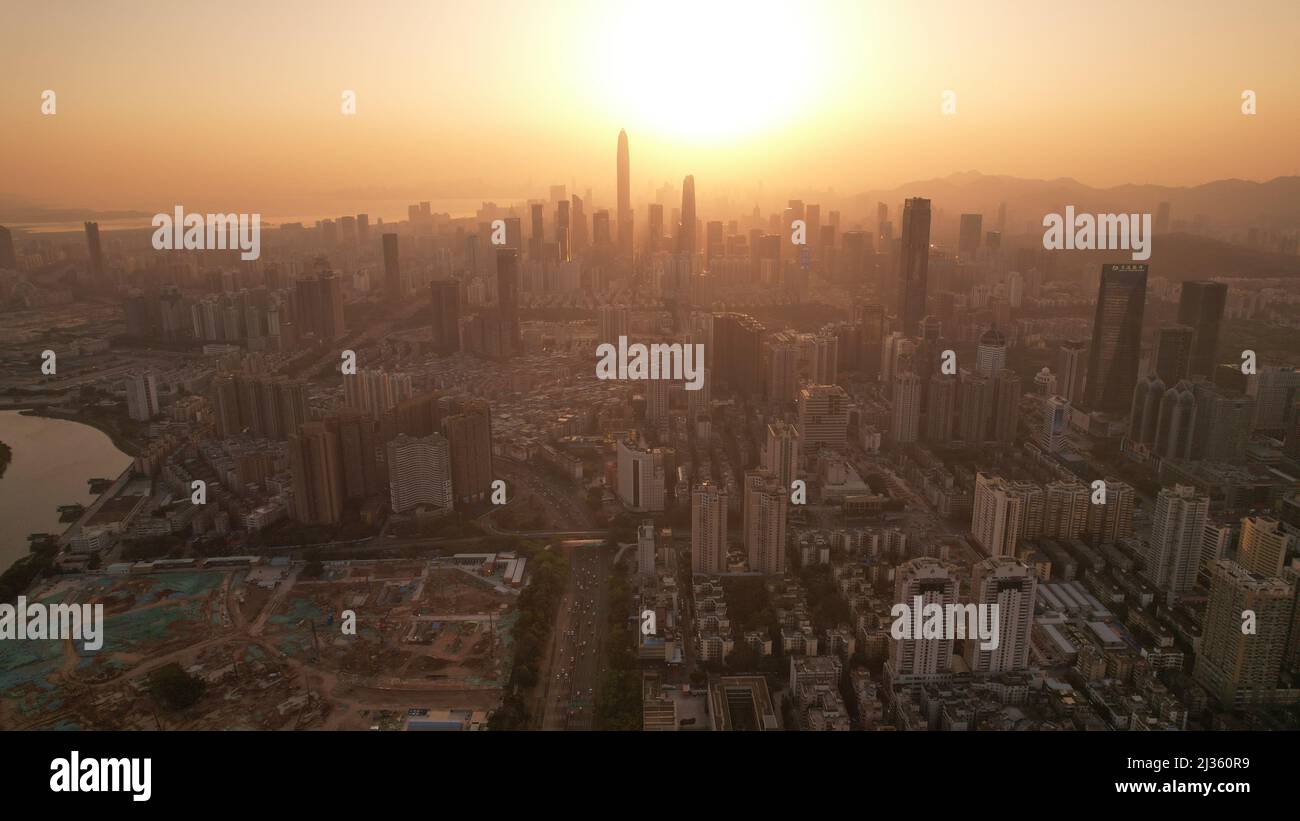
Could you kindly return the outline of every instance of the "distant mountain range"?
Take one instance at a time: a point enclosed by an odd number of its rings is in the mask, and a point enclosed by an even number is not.
[[[1189,227],[1199,215],[1209,225],[1224,231],[1243,231],[1251,227],[1285,230],[1300,229],[1300,176],[1278,177],[1262,183],[1235,179],[1219,180],[1191,187],[1128,184],[1109,188],[1094,188],[1071,178],[1037,180],[969,171],[934,179],[912,182],[891,189],[866,191],[857,196],[863,207],[872,213],[876,202],[886,202],[897,225],[896,208],[907,197],[926,197],[950,220],[962,212],[983,213],[986,229],[993,226],[1001,202],[1008,204],[1007,234],[1023,233],[1027,221],[1039,226],[1043,214],[1062,212],[1067,205],[1074,205],[1077,212],[1106,213],[1135,212],[1155,213],[1160,202],[1170,202],[1172,226],[1184,220]]]

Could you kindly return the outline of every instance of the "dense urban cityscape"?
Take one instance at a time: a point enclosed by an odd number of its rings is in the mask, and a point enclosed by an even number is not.
[[[1114,184],[965,171],[874,186],[819,174],[787,183],[723,181],[685,162],[664,176],[664,148],[631,125],[600,130],[598,172],[548,168],[453,197],[432,189],[393,208],[383,196],[323,197],[314,212],[202,207],[121,193],[116,211],[0,197],[0,730],[1086,731],[1300,730],[1300,180],[1280,173],[1235,180],[1192,168],[1188,184]],[[76,117],[77,96],[28,95],[49,121]],[[331,116],[351,117],[370,100],[345,89]],[[1254,90],[1223,103],[1234,118],[1255,116]],[[955,92],[934,90],[933,117],[956,115]],[[655,145],[653,171],[639,170],[641,145]]]

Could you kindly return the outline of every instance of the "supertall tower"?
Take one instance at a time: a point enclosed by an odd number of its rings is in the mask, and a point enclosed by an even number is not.
[[[633,249],[633,219],[630,196],[630,158],[627,134],[625,130],[620,130],[617,146],[617,227],[618,247],[621,254],[630,259]]]
[[[904,205],[899,266],[899,315],[904,335],[916,335],[921,319],[925,316],[931,212],[930,200],[921,198],[908,198]]]
[[[695,187],[693,175],[687,175],[683,181],[681,216],[678,238],[678,252],[693,255],[695,251],[696,202],[695,193]]]

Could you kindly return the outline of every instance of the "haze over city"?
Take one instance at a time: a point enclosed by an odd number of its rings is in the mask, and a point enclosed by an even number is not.
[[[260,730],[276,740],[249,757],[304,758],[278,739],[313,729],[330,752],[340,731],[887,731],[892,756],[912,731],[1077,734],[1300,729],[1300,90],[1295,3],[1053,4],[925,2],[385,3],[27,4],[4,12],[10,46],[0,58],[0,730]],[[1133,780],[1170,767],[1113,742],[1090,741],[1086,767],[1047,744],[1016,778],[1049,784],[1082,772],[1106,789],[1116,761]],[[1247,792],[1260,769],[1163,791]],[[49,789],[69,792],[78,753],[60,750]],[[1202,769],[1248,769],[1240,750]]]

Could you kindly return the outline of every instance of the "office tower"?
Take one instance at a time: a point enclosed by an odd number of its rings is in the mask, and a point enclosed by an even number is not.
[[[681,222],[679,226],[677,248],[678,253],[685,253],[693,259],[696,248],[695,236],[696,224],[696,210],[695,187],[693,175],[687,175],[683,181],[681,215]]]
[[[1300,392],[1300,369],[1288,366],[1267,366],[1259,369],[1257,376],[1249,385],[1248,391],[1253,394],[1255,401],[1255,414],[1252,429],[1279,433],[1286,431],[1288,421],[1297,396]]]
[[[867,283],[867,276],[871,268],[871,261],[874,251],[872,236],[868,231],[850,231],[843,234],[842,247],[837,259],[837,266],[840,281],[851,287],[859,287]]]
[[[497,296],[498,308],[503,326],[503,335],[508,341],[511,355],[521,354],[523,349],[519,326],[518,311],[519,277],[518,254],[514,249],[498,249],[496,256],[497,280]]]
[[[884,225],[888,222],[888,208],[887,204],[883,202],[879,202],[877,206],[877,234],[883,236]]]
[[[982,334],[979,340],[977,351],[976,371],[981,375],[992,378],[1005,366],[1007,353],[1007,343],[1005,338],[994,326]]]
[[[666,498],[665,490],[667,478],[671,472],[669,464],[669,451],[662,448],[650,448],[633,438],[620,438],[617,450],[618,494],[625,507],[631,512],[656,512],[664,510]]]
[[[345,335],[345,329],[341,281],[334,273],[322,269],[316,276],[299,279],[296,284],[296,318],[302,332],[314,334],[321,341],[333,341]]]
[[[966,369],[961,369],[959,374],[958,393],[958,405],[959,411],[958,426],[959,438],[968,445],[979,445],[988,438],[994,406],[994,384],[989,378],[972,372]]]
[[[1019,421],[1019,411],[1021,396],[1021,382],[1019,376],[1012,370],[1004,368],[997,371],[993,381],[993,402],[991,435],[993,440],[1002,443],[1013,443],[1016,437]]]
[[[1196,657],[1193,679],[1217,698],[1224,707],[1237,708],[1274,701],[1291,628],[1294,594],[1292,585],[1282,579],[1262,577],[1229,560],[1219,560],[1210,565],[1210,593],[1204,620],[1202,643]],[[1254,613],[1255,633],[1243,633],[1243,612]]]
[[[323,422],[308,422],[301,425],[298,432],[289,438],[289,452],[293,482],[293,515],[296,520],[305,524],[335,524],[341,521],[345,499],[342,454],[338,433]]]
[[[572,258],[571,238],[570,203],[566,198],[557,202],[557,215],[555,227],[555,233],[556,243],[559,249],[559,260],[565,263]]]
[[[1157,330],[1155,366],[1155,373],[1165,385],[1173,385],[1187,377],[1188,373],[1192,346],[1195,334],[1194,328],[1182,325],[1166,325]]]
[[[930,225],[930,200],[920,198],[908,198],[904,205],[898,280],[899,294],[899,316],[904,334],[916,334],[922,317],[926,315],[926,295],[928,268]]]
[[[776,475],[766,470],[749,470],[744,475],[743,515],[745,543],[750,571],[766,574],[781,574],[785,568],[787,507],[790,492],[788,486],[783,486]]]
[[[1144,564],[1142,575],[1155,586],[1168,594],[1171,601],[1175,595],[1190,591],[1195,585],[1201,550],[1201,541],[1209,510],[1209,498],[1192,486],[1178,485],[1162,489],[1157,497],[1150,538],[1144,545]]]
[[[367,413],[346,410],[333,417],[326,419],[324,424],[338,436],[342,466],[345,499],[366,499],[381,492],[382,480],[377,459],[376,425],[375,418]]]
[[[143,372],[134,374],[126,380],[125,386],[128,414],[131,419],[142,422],[147,421],[159,413],[156,378],[152,372]]]
[[[890,434],[892,439],[899,444],[915,443],[919,437],[922,393],[922,379],[911,369],[895,374],[893,381],[893,389],[891,398],[892,408]]]
[[[1034,421],[1033,437],[1036,444],[1043,453],[1057,453],[1066,445],[1069,413],[1069,403],[1060,395],[1040,397],[1037,417]]]
[[[1295,546],[1296,540],[1295,536],[1283,529],[1278,519],[1264,516],[1249,516],[1241,521],[1241,534],[1237,557],[1238,563],[1246,570],[1262,577],[1280,577],[1288,555]]]
[[[656,530],[653,520],[644,520],[637,528],[637,557],[638,575],[643,579],[654,578],[656,571]]]
[[[885,315],[884,308],[877,304],[856,305],[854,321],[860,326],[862,343],[861,360],[864,373],[869,379],[879,377],[881,368],[885,327]]]
[[[633,251],[633,219],[630,190],[630,158],[628,140],[625,130],[620,130],[617,145],[617,215],[618,247],[621,254],[630,259]]]
[[[595,246],[599,249],[606,249],[613,244],[613,240],[610,229],[610,216],[609,211],[605,209],[601,209],[594,214],[593,219],[593,237]]]
[[[597,344],[606,343],[617,346],[619,338],[629,336],[629,308],[619,305],[605,305],[598,308],[598,333]]]
[[[1193,426],[1196,410],[1196,397],[1189,382],[1183,381],[1165,390],[1160,402],[1154,442],[1152,448],[1154,453],[1161,458],[1187,459],[1191,457]],[[1144,415],[1142,424],[1144,431],[1148,423]]]
[[[570,200],[570,240],[571,258],[580,258],[584,250],[589,246],[590,242],[588,231],[588,224],[584,209],[584,200],[576,195],[573,195]]]
[[[453,354],[461,349],[459,331],[460,284],[456,279],[435,280],[430,283],[432,344],[434,352],[441,354]]]
[[[1141,334],[1148,267],[1144,264],[1103,264],[1091,341],[1084,404],[1090,410],[1120,414],[1129,408],[1133,386],[1137,381],[1137,371],[1141,350]]]
[[[699,575],[710,575],[726,573],[728,569],[727,540],[727,494],[723,488],[711,481],[703,481],[692,491],[691,524],[692,573]]]
[[[983,640],[968,635],[964,641],[964,657],[971,672],[977,674],[993,674],[1019,672],[1028,668],[1036,586],[1037,580],[1033,570],[1023,562],[1009,556],[987,558],[974,565],[971,571],[971,592],[974,606],[996,609],[998,630],[995,649],[985,649]],[[990,618],[980,627],[992,627]]]
[[[1208,376],[1212,374],[1214,366],[1218,364],[1217,356],[1220,328],[1226,303],[1228,285],[1211,281],[1188,281],[1183,283],[1180,294],[1177,319],[1179,324],[1192,328],[1194,332],[1188,366],[1189,376]]]
[[[705,244],[705,270],[714,271],[714,263],[715,259],[722,256],[725,250],[724,245],[723,222],[715,220],[706,223]]]
[[[749,315],[733,313],[714,314],[713,329],[713,369],[716,375],[735,392],[751,397],[761,395],[763,385],[761,362],[762,338],[765,328]]]
[[[937,444],[946,443],[953,439],[953,426],[957,403],[958,382],[955,376],[936,372],[931,378],[929,385],[928,405],[926,417],[926,441]]]
[[[84,222],[84,228],[88,247],[89,273],[97,277],[104,275],[104,263],[98,222]]]
[[[4,226],[0,226],[0,270],[17,270],[17,263],[14,244],[10,230]]]
[[[799,439],[804,452],[811,453],[823,447],[842,449],[846,446],[849,405],[849,397],[842,387],[835,385],[809,385],[799,391],[798,412]]]
[[[1195,402],[1189,458],[1233,462],[1245,461],[1252,423],[1255,415],[1255,403],[1253,398],[1206,382],[1196,381],[1191,387]]]
[[[357,239],[359,245],[364,248],[368,245],[370,236],[369,233],[369,219],[368,214],[363,213],[356,215],[355,219]]]
[[[1147,445],[1154,445],[1159,427],[1161,405],[1167,392],[1165,384],[1158,375],[1154,373],[1138,381],[1134,391],[1130,414],[1128,437],[1131,442]]]
[[[776,476],[780,485],[788,491],[798,474],[800,442],[798,429],[778,419],[767,426],[767,438],[763,462],[764,469]]]
[[[1059,361],[1058,368],[1060,392],[1073,405],[1081,402],[1084,394],[1087,364],[1087,342],[1070,340],[1062,343],[1059,349]]]
[[[437,433],[418,438],[400,434],[387,443],[387,466],[392,511],[400,513],[421,506],[443,509],[452,507],[453,495],[449,444],[447,439]]]
[[[976,476],[976,485],[972,508],[971,534],[988,556],[1016,556],[1019,540],[1025,535],[1022,531],[1027,515],[1024,507],[1030,495],[1022,484],[1009,482],[1003,478],[980,472]]]
[[[980,245],[982,230],[982,214],[961,214],[960,219],[958,252],[965,259],[973,259]]]
[[[531,203],[530,208],[531,225],[530,229],[529,252],[530,259],[542,262],[545,244],[544,229],[544,205],[540,203]]]
[[[453,494],[457,505],[488,499],[493,479],[491,417],[489,403],[477,400],[463,401],[454,413],[445,417],[443,421],[444,434],[449,444]]]
[[[399,260],[398,237],[397,233],[384,233],[382,237],[382,241],[385,275],[385,295],[388,300],[395,303],[400,301],[404,295],[403,291]]]
[[[922,557],[909,560],[897,569],[894,601],[912,610],[919,596],[922,609],[935,605],[945,612],[951,606],[956,606],[959,586],[955,567],[933,558]],[[953,646],[953,637],[927,638],[915,636],[909,639],[893,639],[891,647],[887,680],[910,679],[945,675],[950,671]],[[917,614],[909,613],[910,618],[915,619]]]

